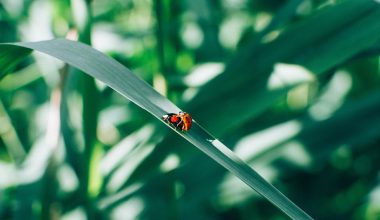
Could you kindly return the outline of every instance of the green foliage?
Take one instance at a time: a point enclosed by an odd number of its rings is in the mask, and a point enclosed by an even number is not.
[[[149,1],[78,1],[27,1],[18,5],[6,0],[0,3],[0,42],[44,40],[52,36],[59,38],[78,34],[78,39],[110,55],[123,65],[84,45],[66,40],[57,40],[33,43],[1,44],[0,49],[0,207],[0,219],[84,219],[139,219],[281,219],[285,216],[215,162],[221,164],[293,218],[300,219],[303,212],[275,190],[224,146],[222,142],[308,213],[318,219],[379,219],[379,183],[377,179],[379,164],[380,117],[379,66],[380,6],[374,1],[260,1],[256,0],[236,1],[165,0]],[[188,133],[177,132],[212,158],[208,157],[167,130],[158,121],[116,93],[112,88],[159,119],[164,113],[180,111],[169,99],[191,114],[197,121]],[[25,48],[31,48],[51,55],[71,65],[66,65],[35,53],[34,60],[24,58],[32,51]],[[220,139],[216,142],[197,122]],[[94,82],[92,78],[79,73],[79,69],[104,83]],[[151,89],[150,84],[168,99]],[[131,73],[125,65],[144,80]]]

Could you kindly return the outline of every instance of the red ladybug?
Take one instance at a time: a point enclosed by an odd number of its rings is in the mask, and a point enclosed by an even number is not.
[[[163,120],[175,128],[178,129],[182,131],[187,131],[191,128],[192,124],[192,118],[189,113],[184,112],[180,112],[177,114],[173,113],[169,113],[163,116],[162,117]]]

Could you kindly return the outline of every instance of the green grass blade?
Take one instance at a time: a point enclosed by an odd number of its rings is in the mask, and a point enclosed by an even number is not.
[[[275,40],[267,44],[256,44],[248,45],[239,52],[227,66],[225,72],[217,77],[201,88],[193,100],[189,104],[188,108],[195,113],[207,108],[208,114],[199,115],[198,120],[213,133],[220,134],[227,133],[262,113],[287,93],[288,89],[276,90],[271,90],[267,87],[270,76],[276,63],[285,63],[298,64],[316,75],[320,75],[353,57],[357,54],[370,48],[380,39],[380,22],[377,21],[380,16],[380,4],[373,1],[346,1],[319,11],[303,22],[288,29]],[[224,115],[230,115],[238,110],[240,116],[231,121]],[[216,126],[207,122],[219,121]],[[243,104],[244,108],[237,107]]]
[[[20,50],[19,47],[37,50],[57,58],[77,68],[103,82],[139,106],[152,114],[159,119],[165,114],[169,112],[178,112],[181,110],[167,99],[154,90],[152,87],[132,73],[124,66],[112,59],[84,44],[76,42],[61,39],[55,40],[31,43],[1,44],[0,48],[14,46],[15,50]],[[176,132],[202,151],[212,158],[266,198],[290,217],[294,219],[311,219],[311,217],[293,203],[285,196],[265,180],[250,167],[239,158],[227,147],[194,122],[193,128],[188,133]]]
[[[31,53],[31,49],[21,48],[17,48],[7,45],[2,45],[2,47],[0,51],[0,79],[1,79],[12,70],[16,64],[20,62],[25,56]]]

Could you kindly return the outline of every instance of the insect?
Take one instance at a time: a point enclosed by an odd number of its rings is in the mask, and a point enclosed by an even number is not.
[[[173,127],[182,131],[187,131],[191,128],[192,124],[192,118],[189,113],[184,112],[180,112],[177,114],[173,113],[169,113],[162,116],[162,119]]]

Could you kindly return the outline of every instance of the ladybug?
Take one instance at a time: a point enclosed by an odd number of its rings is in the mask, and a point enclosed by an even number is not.
[[[187,131],[191,128],[192,124],[192,118],[189,113],[183,112],[182,111],[177,114],[173,113],[169,113],[162,116],[162,119],[170,125],[177,129],[181,130],[182,131]]]

